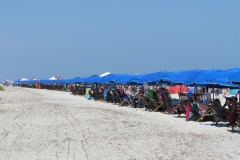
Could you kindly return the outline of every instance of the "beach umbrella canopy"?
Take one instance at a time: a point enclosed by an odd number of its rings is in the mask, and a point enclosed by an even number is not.
[[[39,80],[37,79],[31,79],[33,80],[29,80],[29,83],[33,84],[39,82]]]
[[[85,80],[86,80],[90,77],[81,77],[83,78],[79,78],[76,82],[77,83],[84,84]]]
[[[140,75],[129,75],[122,78],[117,82],[120,84],[128,84],[137,83],[139,79],[143,77],[145,75],[142,74]]]
[[[21,79],[16,82],[19,84],[33,84],[39,81],[40,80],[34,79]]]
[[[228,81],[233,83],[234,84],[240,85],[240,71],[238,71],[232,75],[228,78]]]
[[[162,78],[168,74],[170,72],[163,71],[161,72],[157,72],[146,74],[139,79],[138,82],[138,83],[142,84],[143,83],[155,84],[159,82]]]
[[[100,79],[103,78],[99,76],[95,76],[93,77],[92,77],[88,79],[87,79],[85,83],[90,84],[96,84],[100,83]]]
[[[93,80],[97,78],[95,77],[100,77],[97,75],[93,75],[87,78],[88,79],[83,80],[83,83],[88,84],[89,84],[89,82],[95,81]]]
[[[173,83],[176,77],[184,71],[172,71],[174,72],[169,72],[158,81],[158,83],[167,84],[165,83],[169,84]]]
[[[103,77],[107,75],[112,74],[109,72],[105,72],[107,73],[104,73],[98,76]]]
[[[225,87],[232,88],[238,88],[238,86],[230,82],[229,81],[229,77],[230,77],[239,71],[240,71],[240,69],[238,68],[232,68],[234,69],[225,70],[216,75],[213,75],[213,76],[206,79],[204,85],[214,85],[215,88],[220,88],[224,87],[227,88]]]
[[[174,79],[173,84],[174,84],[177,85],[175,84],[183,85],[184,85],[184,84],[189,78],[198,74],[203,71],[201,70],[187,70],[189,71],[184,71],[181,73]]]
[[[205,84],[205,80],[210,77],[212,76],[216,76],[218,74],[222,72],[222,70],[217,70],[211,69],[213,70],[202,70],[199,72],[197,72],[195,73],[184,82],[184,85],[189,86],[198,86],[203,85]]]
[[[108,84],[109,81],[115,76],[117,75],[114,74],[109,74],[101,78],[99,83],[102,84]]]
[[[128,77],[130,75],[128,74],[116,74],[115,76],[111,77],[111,79],[107,82],[110,84],[117,84],[119,80],[125,77]]]
[[[80,79],[80,77],[76,77],[71,79],[66,79],[66,83],[69,84],[74,83],[78,83]]]
[[[38,81],[40,82],[38,83],[48,84],[52,84],[57,83],[57,80],[52,80],[46,79],[42,79]]]
[[[58,78],[57,83],[62,84],[69,84],[69,82],[70,84],[69,79],[59,79]]]
[[[58,79],[54,76],[50,78],[48,79],[50,80],[56,80]]]

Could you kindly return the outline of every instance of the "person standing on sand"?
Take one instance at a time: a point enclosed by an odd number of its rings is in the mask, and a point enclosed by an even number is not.
[[[132,86],[129,86],[126,92],[126,96],[127,95],[130,102],[130,108],[133,104],[132,105],[133,95],[133,90]]]
[[[237,107],[237,103],[238,99],[237,97],[232,97],[231,107],[231,111],[230,109],[224,109],[226,113],[229,113],[228,118],[227,116],[227,120],[230,122],[227,124],[227,127],[231,125],[235,122],[236,116],[236,112],[240,109]]]

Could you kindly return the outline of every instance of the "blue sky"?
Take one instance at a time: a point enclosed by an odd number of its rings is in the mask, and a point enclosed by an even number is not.
[[[74,0],[70,1],[52,0],[51,1],[43,0],[39,1],[13,0],[11,1],[0,1],[0,57],[1,61],[0,66],[1,69],[0,80],[10,79],[15,80],[23,77],[28,78],[48,78],[56,75],[60,75],[64,78],[81,77],[89,76],[95,74],[100,74],[108,71],[112,73],[147,73],[166,70],[171,71],[179,70],[202,69],[227,69],[239,67],[240,61],[240,22],[239,18],[240,12],[240,1],[234,0],[230,1],[220,0],[205,1],[201,0],[170,1],[162,0],[123,0],[119,1],[105,0],[101,1],[97,0],[87,1]]]

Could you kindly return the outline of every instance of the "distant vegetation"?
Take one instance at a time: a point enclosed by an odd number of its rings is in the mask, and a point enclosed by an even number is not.
[[[0,91],[3,91],[4,90],[3,86],[0,85]]]

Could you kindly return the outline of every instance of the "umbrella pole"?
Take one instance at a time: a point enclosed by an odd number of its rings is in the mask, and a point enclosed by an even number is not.
[[[181,84],[179,85],[180,87],[180,93],[178,93],[179,99],[180,100],[181,88]],[[176,87],[177,87],[177,86],[176,85]]]
[[[238,90],[238,101],[240,105],[240,90]]]
[[[214,84],[213,86],[213,101],[214,99]]]

